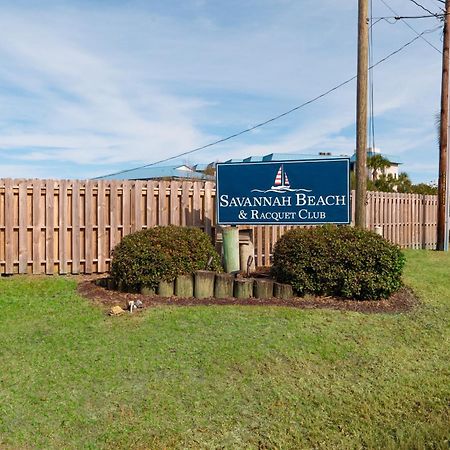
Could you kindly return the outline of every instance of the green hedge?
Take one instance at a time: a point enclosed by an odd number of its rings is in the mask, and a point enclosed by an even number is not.
[[[349,227],[336,227],[326,226],[309,229],[292,229],[282,236],[275,245],[272,273],[278,281],[291,284],[298,295],[310,294],[329,295],[357,299],[378,299],[387,298],[402,286],[401,276],[405,261],[404,255],[397,246],[390,243],[382,237],[370,231]]]
[[[212,244],[209,236],[197,228],[191,228],[171,226],[162,227],[162,226],[141,231],[128,235],[114,248],[112,256],[111,276],[117,284],[131,291],[139,290],[143,286],[156,288],[160,280],[171,281],[175,279],[177,275],[190,273],[200,269],[205,269],[209,259],[212,258],[211,270],[221,271],[220,258]]]

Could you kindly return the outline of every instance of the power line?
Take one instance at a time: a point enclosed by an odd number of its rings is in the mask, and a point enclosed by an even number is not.
[[[105,175],[101,177],[105,177],[113,176],[149,167],[188,155],[227,141],[273,122],[313,103],[355,80],[358,77],[355,75],[350,78],[329,89],[321,94],[289,110],[269,119],[241,131],[207,144],[155,162],[132,168],[123,170]],[[442,26],[438,26],[433,29],[425,30],[418,36],[409,41],[396,50],[390,53],[368,68],[372,69],[383,63],[409,46],[425,34],[434,32]],[[93,179],[102,178],[100,177],[96,177]]]
[[[441,50],[435,46],[428,40],[422,35],[421,38],[423,40],[430,46],[440,54],[442,54]],[[420,32],[419,32],[409,24],[406,20],[402,19],[402,22],[409,28],[418,36],[420,35]],[[384,0],[380,0],[392,13],[398,15],[398,13]]]
[[[370,17],[370,21],[371,23],[370,28],[373,28],[376,24],[382,20],[385,20],[382,18],[380,18],[373,22],[371,18]]]
[[[417,36],[411,40],[406,43],[398,49],[389,54],[385,57],[380,60],[371,67],[369,68],[375,67],[384,62],[391,57],[400,52],[413,43],[425,34],[433,33],[434,32],[441,28],[441,25],[440,25],[436,27],[435,28],[426,30],[422,32]]]
[[[410,1],[423,10],[429,13],[430,14],[437,16],[437,14],[432,12],[432,11],[428,9],[415,0],[410,0]]]
[[[442,11],[444,11],[444,9],[442,8],[439,0],[433,0],[440,9]],[[444,3],[445,5],[445,2]]]
[[[374,20],[381,19],[392,19],[396,20],[409,19],[418,19],[433,18],[437,18],[442,19],[448,14],[444,13],[439,13],[433,14],[435,13],[426,15],[406,16],[399,16],[401,15],[389,16],[375,17],[371,18]]]

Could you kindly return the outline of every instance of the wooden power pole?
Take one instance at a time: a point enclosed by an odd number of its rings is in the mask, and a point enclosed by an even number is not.
[[[358,0],[358,57],[357,80],[357,112],[356,145],[356,188],[355,211],[355,226],[362,228],[366,228],[366,200],[367,178],[367,123],[368,83],[368,47],[369,45],[368,0]]]
[[[440,146],[439,159],[438,199],[437,236],[437,250],[448,250],[448,178],[448,142],[449,98],[449,34],[448,17],[450,0],[446,0],[445,6],[442,66],[441,102],[440,123],[440,137],[439,142]]]

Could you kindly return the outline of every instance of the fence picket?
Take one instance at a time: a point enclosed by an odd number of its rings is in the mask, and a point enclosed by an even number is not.
[[[180,225],[180,210],[178,196],[179,186],[179,182],[175,181],[171,181],[170,186],[169,210],[170,220],[170,225]]]
[[[162,181],[158,183],[158,224],[162,226],[168,225],[168,211],[166,199],[167,181]]]
[[[33,224],[33,249],[32,253],[33,265],[33,274],[41,274],[41,256],[40,252],[41,234],[41,216],[42,212],[40,207],[41,187],[41,182],[38,180],[33,180],[33,204],[32,208]],[[5,207],[5,213],[7,210]]]
[[[67,183],[65,180],[61,180],[59,184],[59,193],[58,224],[59,230],[58,237],[59,241],[58,243],[59,265],[59,274],[67,274],[67,252],[68,254],[67,245],[67,194]]]
[[[71,229],[72,251],[72,256],[71,273],[76,274],[80,273],[80,260],[81,256],[80,235],[80,183],[76,182],[72,182],[72,224]]]
[[[130,182],[122,182],[122,196],[121,200],[122,204],[122,238],[130,233],[130,225],[131,205],[131,201]]]
[[[19,273],[23,274],[27,273],[28,257],[28,250],[27,246],[28,236],[28,228],[27,224],[28,216],[28,199],[27,186],[24,182],[20,182],[18,195],[19,201],[18,205],[19,209]]]
[[[119,206],[118,185],[118,181],[111,181],[110,184],[110,232],[109,237],[110,241],[110,245],[111,251],[115,246],[120,240],[119,233]]]
[[[95,249],[93,241],[93,184],[90,180],[86,183],[85,194],[85,228],[84,249],[85,269],[85,273],[90,274],[93,270],[93,249]]]
[[[97,208],[97,214],[98,230],[97,234],[98,262],[98,272],[102,273],[106,271],[106,260],[109,256],[108,254],[106,242],[106,196],[105,181],[99,181],[98,185]]]
[[[12,274],[14,269],[14,260],[15,260],[13,240],[14,240],[14,198],[13,185],[12,180],[6,180],[5,185],[5,245],[6,249],[5,254],[5,274]]]

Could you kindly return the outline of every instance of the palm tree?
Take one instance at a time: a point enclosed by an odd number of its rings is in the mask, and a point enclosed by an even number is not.
[[[403,172],[401,172],[398,177],[397,180],[397,192],[401,193],[405,193],[412,192],[412,183],[407,173]]]
[[[373,181],[377,181],[378,174],[380,171],[383,175],[385,173],[385,169],[391,166],[391,162],[380,154],[374,154],[376,155],[369,156],[367,159],[367,167],[371,169],[372,171],[372,177]]]

